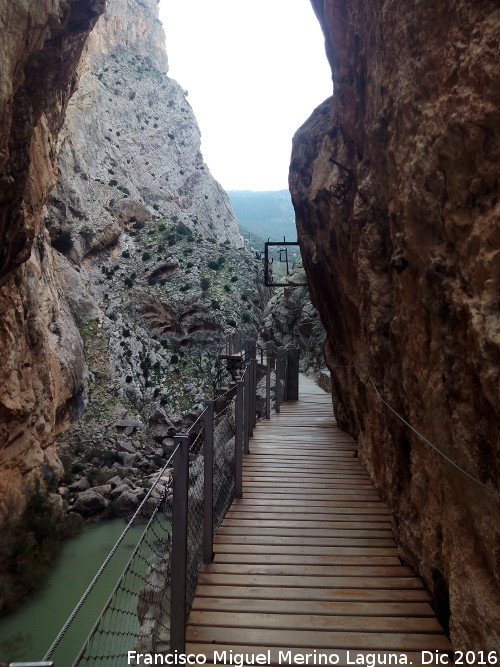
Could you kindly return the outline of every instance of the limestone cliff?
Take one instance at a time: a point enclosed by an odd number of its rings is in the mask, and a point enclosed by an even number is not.
[[[59,443],[68,467],[65,482],[82,486],[77,476],[90,465],[95,485],[105,464],[124,465],[141,464],[141,474],[149,474],[166,436],[185,422],[211,388],[212,360],[219,340],[235,328],[254,333],[262,302],[249,255],[240,256],[241,239],[226,195],[210,175],[201,157],[199,131],[183,90],[165,75],[169,68],[155,0],[118,0],[108,3],[107,13],[97,22],[81,61],[85,40],[104,7],[102,1],[76,0],[69,2],[38,3],[35,10],[13,1],[1,6],[5,36],[0,45],[2,63],[0,118],[1,201],[0,220],[0,456],[0,522],[21,515],[34,478],[43,477],[53,491],[63,472],[54,441],[83,412],[86,418]],[[136,426],[118,425],[125,418]],[[131,454],[131,442],[141,451]]]
[[[88,283],[96,310],[85,312],[73,307],[84,342],[88,371],[84,395],[85,411],[79,420],[58,439],[66,469],[65,484],[80,486],[72,471],[98,486],[121,470],[135,481],[154,471],[172,443],[170,436],[189,422],[211,392],[217,348],[225,334],[237,329],[254,337],[263,297],[257,284],[256,260],[244,249],[227,195],[212,177],[201,156],[199,130],[183,89],[167,76],[168,64],[156,0],[117,0],[110,4],[92,32],[84,57],[79,87],[71,101],[60,137],[58,182],[44,215],[55,248],[60,249]]]
[[[235,246],[241,246],[240,236],[227,195],[212,177],[200,154],[200,133],[186,93],[177,82],[167,76],[168,67],[163,28],[159,20],[156,0],[118,0],[109,4],[92,33],[85,53],[79,87],[69,105],[65,124],[60,136],[58,184],[52,194],[47,220],[53,239],[70,227],[75,243],[75,251],[80,257],[116,237],[121,223],[148,210],[152,216],[181,217],[189,227],[207,237],[211,236],[222,242],[227,239]]]
[[[2,37],[0,44],[0,354],[0,522],[8,514],[12,520],[23,510],[25,497],[33,475],[43,475],[49,482],[61,467],[54,446],[54,434],[76,401],[82,388],[81,375],[83,360],[80,338],[62,295],[65,291],[66,270],[48,245],[40,217],[40,211],[55,180],[54,165],[55,145],[68,100],[76,85],[77,79],[75,72],[85,40],[104,6],[103,0],[52,1],[31,3],[8,0],[0,4],[2,19]]]
[[[412,432],[381,402],[370,379],[387,402],[433,444],[485,485],[498,490],[499,345],[498,322],[499,219],[498,182],[500,81],[497,63],[499,9],[496,1],[418,2],[312,0],[323,29],[334,82],[334,96],[318,108],[294,138],[290,181],[304,263],[314,300],[328,334],[326,357],[331,371],[335,411],[340,424],[358,437],[362,459],[392,510],[402,555],[422,576],[434,596],[439,615],[457,648],[493,649],[500,626],[499,601],[498,497],[455,469]]]

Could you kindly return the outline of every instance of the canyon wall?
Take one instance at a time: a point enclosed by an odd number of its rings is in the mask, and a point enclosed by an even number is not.
[[[75,253],[80,256],[118,236],[120,223],[145,215],[144,207],[149,208],[150,216],[181,217],[189,227],[203,235],[238,246],[242,245],[239,233],[227,195],[213,178],[203,160],[200,150],[200,133],[185,90],[175,81],[167,76],[168,64],[163,27],[158,17],[158,3],[154,0],[118,0],[108,3],[106,12],[99,20],[88,41],[78,89],[69,104],[58,147],[59,161],[58,183],[51,195],[47,224],[53,238],[70,229],[75,243]]]
[[[168,62],[156,0],[115,0],[106,4],[96,0],[38,3],[35,10],[16,2],[0,3],[5,28],[0,50],[2,65],[0,111],[0,449],[0,524],[20,518],[35,480],[42,477],[48,490],[57,491],[63,471],[60,454],[66,467],[65,485],[76,483],[73,495],[114,475],[121,464],[142,479],[156,469],[168,447],[169,436],[197,411],[211,386],[218,341],[236,328],[255,337],[261,302],[254,260],[241,249],[242,241],[226,194],[212,177],[200,154],[200,133],[184,90],[167,76]],[[63,486],[64,508],[70,511],[74,499]]]
[[[60,468],[54,445],[54,433],[62,413],[82,388],[83,351],[79,335],[62,295],[65,291],[65,273],[57,256],[53,255],[41,222],[40,211],[55,180],[55,145],[68,101],[77,83],[76,69],[87,36],[104,7],[104,0],[53,1],[30,3],[7,0],[0,4],[3,28],[0,51],[0,328],[0,522],[8,515],[12,520],[22,512],[33,471],[50,482]]]
[[[67,490],[88,482],[97,487],[123,470],[128,478],[146,483],[172,445],[172,435],[188,425],[212,393],[218,347],[225,335],[237,330],[255,338],[263,294],[257,282],[256,260],[244,248],[227,195],[211,175],[200,154],[200,131],[182,86],[167,76],[168,62],[156,0],[117,0],[109,5],[90,36],[84,56],[79,86],[70,102],[58,144],[58,181],[43,215],[54,247],[62,251],[68,263],[78,269],[78,279],[87,283],[94,309],[72,303],[84,343],[88,372],[83,399],[84,413],[58,439],[67,472],[62,490],[70,508],[74,506]]]
[[[500,265],[498,184],[500,79],[497,65],[499,8],[492,0],[446,2],[377,0],[312,0],[322,27],[333,74],[334,96],[318,107],[294,138],[290,182],[304,264],[315,303],[327,332],[326,359],[331,372],[335,414],[341,426],[358,437],[359,454],[381,493],[393,510],[393,523],[402,555],[419,573],[434,596],[437,613],[457,648],[491,649],[499,644],[499,496],[457,470],[397,418],[380,397],[439,449],[481,483],[497,491],[499,487],[498,278]]]

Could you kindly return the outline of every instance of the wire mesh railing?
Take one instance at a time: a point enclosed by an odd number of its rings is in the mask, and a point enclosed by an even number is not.
[[[82,649],[75,660],[75,665],[117,665],[130,664],[127,660],[129,652],[155,653],[169,650],[170,638],[170,598],[172,542],[171,537],[172,507],[172,477],[164,487],[161,500],[157,504],[127,565]]]
[[[213,485],[213,525],[212,534],[216,531],[225,516],[235,497],[235,437],[236,431],[234,401],[231,401],[215,415],[214,436]]]
[[[78,619],[87,601],[92,602],[92,594],[126,536],[139,525],[145,525],[131,556],[80,651],[76,648],[71,658],[71,665],[87,664],[98,665],[121,665],[128,649],[141,642],[141,638],[147,635],[141,619],[143,613],[140,608],[147,600],[146,587],[154,569],[161,566],[164,570],[169,557],[170,527],[172,488],[171,468],[176,452],[175,450],[158,473],[149,490],[95,576],[44,656],[44,664],[51,659],[58,660],[60,646],[68,632]],[[160,597],[164,601],[169,594],[166,590]],[[65,646],[63,662],[67,660],[67,650]],[[163,581],[168,585],[168,577],[164,577]]]
[[[235,498],[242,497],[242,454],[249,452],[249,439],[256,424],[258,376],[255,342],[234,336],[226,346],[231,352],[230,363],[234,364],[234,355],[238,356],[235,379],[230,387],[209,401],[186,433],[174,437],[174,451],[158,475],[125,530],[47,652],[42,663],[29,663],[33,665],[68,665],[67,658],[58,661],[58,646],[79,613],[124,536],[132,526],[142,525],[143,529],[128,561],[82,647],[75,649],[71,665],[112,665],[134,664],[134,656],[141,654],[165,654],[184,651],[186,623],[194,596],[202,564],[213,561],[213,536]],[[277,409],[286,398],[290,372],[290,351],[269,344],[266,349],[265,386],[265,416],[270,417],[271,395],[271,379],[275,368],[275,404]]]
[[[191,437],[189,453],[188,505],[187,518],[187,553],[186,576],[186,614],[188,614],[193,600],[199,573],[203,560],[203,531],[204,509],[204,449],[205,427],[203,423],[197,434]]]

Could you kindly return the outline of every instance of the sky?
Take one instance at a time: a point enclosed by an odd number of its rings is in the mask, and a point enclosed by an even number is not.
[[[189,92],[188,99],[198,120],[202,136],[202,153],[211,172],[226,190],[277,190],[288,188],[288,172],[293,134],[323,100],[332,94],[331,72],[324,51],[324,39],[309,0],[160,0],[159,11],[165,30],[170,76]]]

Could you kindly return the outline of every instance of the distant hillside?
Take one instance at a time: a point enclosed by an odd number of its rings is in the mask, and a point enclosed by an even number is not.
[[[258,191],[236,190],[228,192],[235,215],[240,228],[258,235],[266,240],[279,241],[285,236],[287,241],[296,241],[297,237],[295,223],[295,215],[288,190],[270,191]]]

